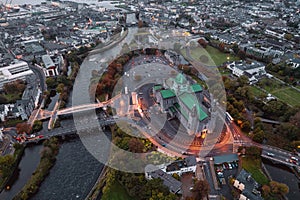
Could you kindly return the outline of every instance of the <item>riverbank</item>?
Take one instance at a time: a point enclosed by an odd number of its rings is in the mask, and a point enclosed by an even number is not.
[[[38,190],[40,185],[49,173],[51,168],[54,166],[56,159],[56,155],[58,154],[59,148],[59,143],[57,138],[53,138],[49,139],[44,142],[44,147],[41,153],[41,159],[39,164],[37,168],[29,180],[19,193],[12,199],[17,200],[26,200],[28,199],[35,194]]]
[[[3,178],[4,179],[0,178],[0,193],[2,192],[5,187],[12,177],[16,170],[18,170],[18,166],[20,162],[24,152],[25,148],[23,145],[17,144],[15,145],[14,146],[15,150],[14,152],[13,159],[14,159],[13,163],[9,166],[7,166],[8,170],[7,175]],[[10,157],[12,155],[6,155]],[[1,171],[3,170],[2,168]]]

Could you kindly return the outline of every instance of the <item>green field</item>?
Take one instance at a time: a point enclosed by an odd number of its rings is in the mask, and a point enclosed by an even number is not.
[[[300,96],[300,92],[295,89],[292,88],[283,84],[278,81],[273,79],[268,79],[266,78],[261,80],[260,81],[258,85],[259,85],[264,89],[282,101],[294,107],[295,106],[300,106],[300,100],[299,102]]]
[[[254,86],[250,86],[250,91],[252,92],[255,97],[259,97],[260,96],[265,95],[267,94],[258,88]]]
[[[292,88],[288,87],[284,88],[281,88],[283,89],[273,91],[272,94],[283,101],[290,105],[294,107],[296,106],[300,106],[300,92]]]
[[[252,157],[243,157],[242,160],[242,168],[244,168],[247,172],[251,173],[253,178],[260,184],[268,184],[269,182],[268,178],[265,176],[261,169],[260,163],[261,161],[257,159],[253,159]]]
[[[191,48],[191,56],[194,60],[203,62],[200,58],[203,54],[204,55],[208,57],[208,63],[204,62],[206,65],[213,66],[219,66],[223,64],[223,63],[227,61],[231,61],[240,60],[238,57],[231,55],[228,53],[224,53],[218,50],[218,49],[211,46],[207,46],[206,48],[199,47],[193,48]],[[181,52],[184,57],[186,57],[186,50],[182,48]]]
[[[115,182],[112,186],[108,192],[106,196],[107,198],[107,200],[134,200],[134,198],[130,197],[125,189],[125,188],[122,187],[118,181],[115,181]]]

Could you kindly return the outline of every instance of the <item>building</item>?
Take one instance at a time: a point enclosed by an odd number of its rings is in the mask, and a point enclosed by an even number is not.
[[[58,68],[58,64],[59,63],[55,64],[50,56],[51,55],[43,55],[42,57],[43,67],[44,65],[43,70],[46,77],[52,76],[56,76],[59,75]]]
[[[172,175],[176,173],[177,174],[180,176],[184,173],[195,173],[196,171],[196,167],[197,163],[196,158],[195,156],[190,156],[183,159],[184,160],[179,160],[165,166],[160,169],[168,174]]]
[[[260,187],[258,183],[252,178],[250,173],[249,173],[243,169],[242,169],[240,173],[238,175],[236,179],[237,180],[234,180],[233,186],[238,189],[241,193],[239,199],[242,200],[263,200],[262,196],[261,198],[261,192],[257,189]]]
[[[181,193],[181,189],[182,183],[174,178],[172,175],[176,173],[180,176],[184,173],[194,173],[195,175],[197,162],[195,156],[190,156],[188,157],[187,157],[182,160],[178,160],[169,164],[165,165],[157,166],[151,165],[151,164],[146,166],[145,171],[145,175],[146,179],[159,178],[163,180],[163,184],[169,188],[170,192],[175,193],[173,194]]]
[[[7,120],[8,119],[12,119],[17,118],[21,115],[20,114],[17,108],[14,104],[1,104],[0,107],[0,119],[2,122]]]
[[[33,73],[33,72],[29,67],[27,63],[23,61],[16,61],[5,67],[0,68],[0,89],[1,91],[3,89],[3,85],[10,82],[20,79],[25,81],[27,76],[32,75]]]
[[[265,70],[265,65],[261,63],[254,61],[253,61],[250,63],[249,63],[245,61],[240,61],[236,62],[236,61],[227,65],[227,68],[231,70],[233,75],[239,77],[243,75],[247,76],[249,79],[249,83],[252,84],[257,82],[260,77],[267,74]]]
[[[155,94],[156,102],[160,105],[162,112],[168,113],[172,117],[177,117],[183,125],[187,130],[189,135],[203,136],[208,132],[207,128],[207,124],[209,120],[209,116],[206,108],[202,104],[203,100],[202,87],[198,84],[192,84],[191,86],[183,74],[179,74],[174,78],[170,78],[164,81],[162,85],[157,85],[153,87],[153,94]]]
[[[174,193],[175,194],[181,193],[181,191],[182,183],[173,177],[171,176],[173,175],[168,174],[160,169],[152,170],[150,169],[156,167],[152,165],[148,165],[147,167],[146,165],[145,175],[146,179],[150,180],[154,178],[158,178],[162,180],[164,185],[169,188],[170,192]]]
[[[34,75],[30,75],[32,76],[27,77],[26,82],[27,83],[26,88],[24,91],[20,100],[17,100],[16,104],[15,104],[22,119],[23,120],[28,120],[30,116],[33,111],[38,105],[42,95],[42,93],[36,81],[36,76]]]

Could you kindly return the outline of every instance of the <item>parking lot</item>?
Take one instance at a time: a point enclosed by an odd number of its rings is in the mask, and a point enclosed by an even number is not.
[[[229,181],[230,178],[232,177],[236,177],[236,176],[238,172],[238,161],[233,161],[235,162],[227,162],[217,165],[215,165],[215,170],[218,181],[221,189],[220,188],[220,193],[228,199],[233,199],[231,188]]]

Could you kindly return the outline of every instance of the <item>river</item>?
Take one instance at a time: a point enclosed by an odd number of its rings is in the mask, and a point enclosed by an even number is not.
[[[291,200],[300,199],[300,189],[298,185],[300,182],[296,176],[290,171],[288,167],[280,165],[279,164],[275,166],[275,165],[268,161],[264,160],[264,162],[265,166],[273,180],[278,182],[286,184],[289,188],[289,193],[285,196],[287,196],[287,198]]]
[[[0,195],[0,199],[3,200],[9,200],[11,199],[19,192],[29,179],[35,170],[39,163],[40,159],[40,152],[43,146],[44,145],[34,145],[36,146],[27,147],[24,152],[24,154],[21,161],[20,162],[18,168],[20,169],[14,175],[12,180],[10,184],[11,188],[10,190],[3,190],[1,194]]]
[[[42,184],[40,188],[38,193],[31,199],[36,200],[47,200],[52,199],[59,200],[84,199],[89,192],[93,186],[99,175],[103,167],[104,166],[92,156],[84,147],[79,139],[70,139],[69,141],[65,141],[61,146],[57,158],[56,163]]]

